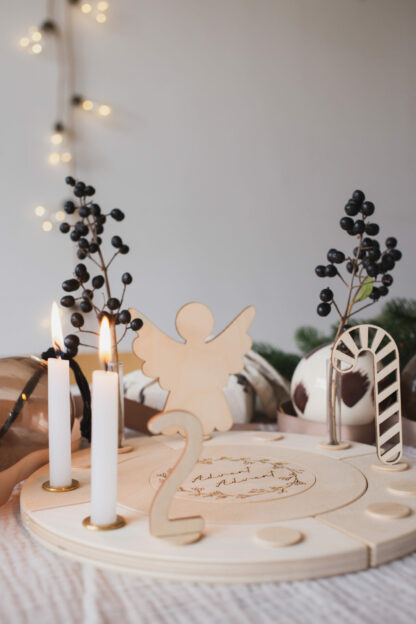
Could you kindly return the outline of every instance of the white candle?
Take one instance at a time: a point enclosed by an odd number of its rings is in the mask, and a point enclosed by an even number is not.
[[[118,448],[118,373],[108,371],[94,371],[93,376],[92,403],[91,475],[91,523],[100,526],[112,524],[116,519]],[[104,316],[100,329],[100,357],[107,366],[111,356],[111,337],[108,319]]]
[[[66,487],[72,484],[71,463],[71,433],[70,410],[70,389],[69,362],[61,359],[48,358],[48,415],[49,437],[49,481],[51,487]],[[57,304],[53,302],[51,317],[52,339],[54,348],[60,351],[63,347],[63,340],[62,331]]]

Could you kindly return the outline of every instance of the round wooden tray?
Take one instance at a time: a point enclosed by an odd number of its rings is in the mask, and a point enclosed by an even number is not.
[[[119,487],[117,512],[125,518],[126,526],[118,530],[91,532],[82,525],[82,520],[90,514],[90,481],[89,450],[73,454],[73,477],[82,484],[78,490],[62,493],[45,492],[41,486],[48,476],[47,466],[40,469],[26,481],[21,494],[21,508],[23,523],[33,536],[50,549],[77,560],[129,573],[173,580],[222,583],[284,581],[316,578],[361,570],[396,559],[416,549],[416,468],[410,460],[405,460],[409,468],[402,472],[387,472],[373,469],[377,462],[374,447],[355,443],[345,450],[325,451],[319,447],[320,438],[304,435],[233,431],[215,434],[206,442],[200,459],[174,499],[170,512],[172,518],[187,515],[202,515],[207,523],[205,533],[201,541],[185,546],[174,546],[149,534],[148,512],[156,490],[180,454],[183,442],[178,438],[144,437],[129,440],[134,450],[119,456]]]

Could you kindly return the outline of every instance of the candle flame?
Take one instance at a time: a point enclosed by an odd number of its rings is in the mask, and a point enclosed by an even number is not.
[[[59,309],[56,302],[53,302],[52,306],[51,315],[51,327],[52,341],[54,349],[59,352],[63,351],[64,343],[61,323],[60,318]]]
[[[107,316],[104,316],[102,320],[100,325],[99,342],[99,355],[101,360],[105,365],[109,364],[111,360],[112,350],[112,342],[111,338],[110,325]]]

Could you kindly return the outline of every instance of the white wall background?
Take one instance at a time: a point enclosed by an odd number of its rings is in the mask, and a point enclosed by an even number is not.
[[[375,203],[383,235],[397,235],[404,254],[392,295],[415,296],[415,264],[416,78],[416,2],[410,0],[113,0],[108,23],[103,27],[79,15],[76,24],[77,91],[113,106],[114,116],[105,121],[83,116],[79,141],[79,176],[97,187],[101,206],[122,208],[128,216],[118,229],[133,251],[114,267],[117,273],[127,269],[135,275],[128,302],[140,309],[171,334],[176,310],[187,300],[202,300],[214,309],[218,330],[248,303],[258,306],[252,336],[292,349],[294,328],[306,323],[326,329],[335,318],[318,319],[315,312],[319,291],[325,283],[314,276],[314,267],[332,246],[348,247],[352,241],[337,227],[345,202],[355,187],[362,188]],[[16,46],[28,25],[41,23],[45,4],[39,0],[19,0],[1,5],[0,35],[1,99],[1,136],[0,165],[1,355],[37,351],[50,344],[48,330],[41,326],[49,314],[50,303],[61,296],[60,283],[72,270],[71,242],[58,232],[44,233],[32,210],[39,203],[56,208],[64,196],[63,172],[46,164],[49,130],[55,118],[55,68],[49,56],[29,57]]]

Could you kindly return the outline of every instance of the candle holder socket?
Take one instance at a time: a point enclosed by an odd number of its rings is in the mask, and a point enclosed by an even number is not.
[[[97,531],[105,531],[118,529],[124,527],[126,523],[125,519],[121,516],[117,515],[116,520],[112,523],[105,525],[97,525],[91,522],[91,517],[89,516],[82,521],[82,525],[86,528],[90,530]]]
[[[72,483],[70,485],[66,486],[59,487],[51,486],[49,480],[43,483],[42,486],[43,489],[49,492],[55,492],[55,493],[71,491],[76,489],[80,487],[80,485],[78,481],[74,479],[72,479]]]

